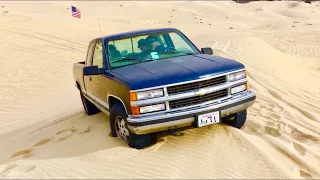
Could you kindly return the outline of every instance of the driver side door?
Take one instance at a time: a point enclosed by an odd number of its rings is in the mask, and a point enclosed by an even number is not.
[[[103,106],[108,109],[107,100],[108,86],[107,88],[106,78],[104,74],[104,73],[101,74],[89,75],[85,77],[85,83],[87,87],[86,89],[87,91],[87,95],[92,99],[102,106]],[[103,53],[102,51],[103,49],[103,44],[101,40],[97,40],[94,44],[92,51],[92,56],[89,61],[89,64],[86,66],[98,66],[102,73],[104,69]]]
[[[87,53],[86,61],[85,62],[85,66],[90,66],[92,65],[93,55],[94,50],[96,42],[95,41],[91,41],[88,48]],[[85,89],[84,87],[86,93],[90,92],[90,88],[92,76],[90,75],[84,75],[83,79],[84,83],[84,85]]]

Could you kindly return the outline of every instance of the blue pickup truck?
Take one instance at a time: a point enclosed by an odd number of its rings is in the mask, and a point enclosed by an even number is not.
[[[248,82],[246,70],[244,65],[232,59],[214,56],[211,48],[205,47],[199,50],[180,30],[173,28],[158,28],[121,33],[93,39],[89,44],[85,61],[74,63],[73,74],[76,86],[79,90],[85,112],[89,115],[103,112],[110,116],[110,127],[113,137],[120,137],[132,148],[141,149],[150,145],[151,136],[160,131],[170,130],[188,126],[198,128],[218,123],[224,123],[236,128],[241,128],[245,123],[247,116],[247,110],[254,102],[256,97],[254,93],[248,89]]]

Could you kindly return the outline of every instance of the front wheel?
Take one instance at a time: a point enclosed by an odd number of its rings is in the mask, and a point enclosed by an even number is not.
[[[247,110],[244,110],[236,113],[223,118],[222,120],[222,124],[223,123],[227,124],[231,126],[239,129],[245,124],[247,116]]]
[[[115,137],[121,137],[130,147],[138,149],[142,149],[150,145],[151,141],[151,135],[149,134],[138,135],[131,132],[128,127],[127,122],[127,115],[124,109],[120,103],[116,103],[118,104],[113,105],[110,110],[110,122],[111,132],[114,138]]]

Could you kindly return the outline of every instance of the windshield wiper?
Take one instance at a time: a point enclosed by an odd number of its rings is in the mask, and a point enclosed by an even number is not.
[[[121,59],[119,59],[111,62],[127,61],[132,60],[138,60],[138,58],[136,57],[124,57]]]
[[[166,54],[177,53],[181,53],[177,51],[169,51],[167,52],[160,52],[156,54]]]
[[[157,54],[170,54],[181,53],[185,53],[187,55],[192,55],[195,53],[188,52],[188,53],[176,51],[170,51],[166,52],[161,52]]]

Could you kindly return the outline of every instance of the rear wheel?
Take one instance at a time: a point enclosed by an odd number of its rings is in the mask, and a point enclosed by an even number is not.
[[[130,147],[138,149],[142,149],[150,145],[151,141],[151,135],[149,134],[138,135],[131,132],[128,127],[127,122],[127,115],[123,107],[120,103],[116,103],[118,104],[113,105],[110,110],[110,122],[111,132],[114,138],[115,137],[119,137],[123,139]]]
[[[236,113],[223,118],[222,120],[222,124],[223,123],[227,124],[231,126],[239,129],[245,124],[247,116],[247,110],[244,110]]]
[[[100,111],[97,107],[86,98],[83,94],[83,93],[80,92],[80,94],[83,106],[85,110],[86,114],[91,115],[93,115],[99,113]]]

